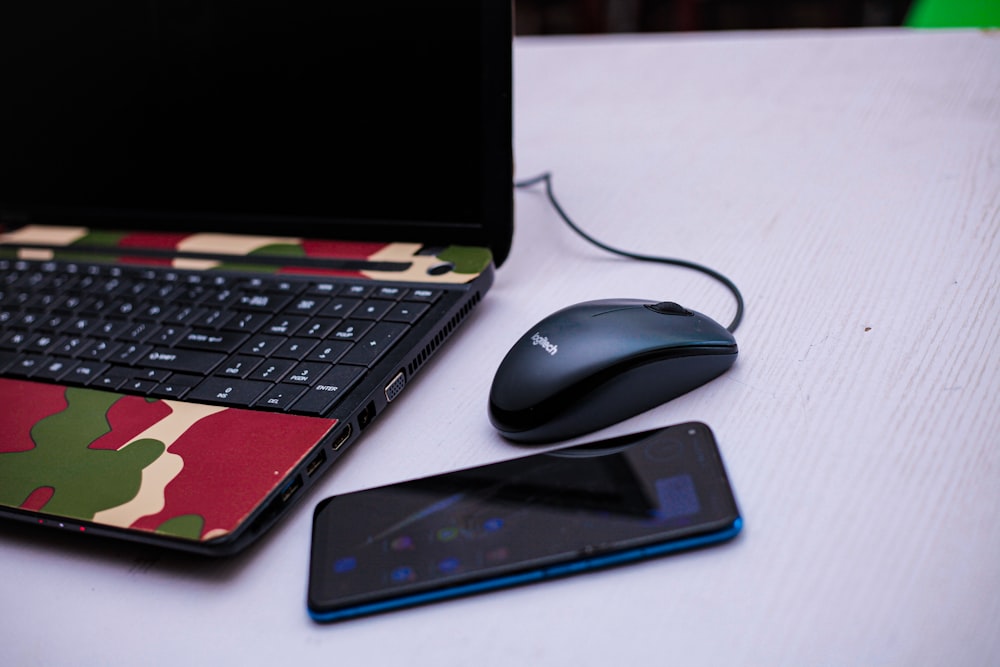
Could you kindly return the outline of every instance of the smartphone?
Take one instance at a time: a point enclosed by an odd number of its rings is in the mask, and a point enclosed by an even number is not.
[[[702,423],[689,423],[528,456],[512,460],[327,498],[319,503],[314,514],[308,597],[308,612],[317,622],[334,621],[573,574],[724,541],[739,534],[742,520],[711,430]]]

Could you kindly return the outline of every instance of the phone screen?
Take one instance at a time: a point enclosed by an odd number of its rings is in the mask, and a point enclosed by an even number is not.
[[[722,541],[735,536],[743,525],[714,437],[706,424],[691,423],[533,455],[518,459],[327,498],[315,510],[308,604],[310,613],[317,621],[338,620],[582,571]]]

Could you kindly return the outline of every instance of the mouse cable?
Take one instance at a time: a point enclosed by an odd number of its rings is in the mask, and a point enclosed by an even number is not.
[[[726,329],[731,332],[735,332],[742,320],[744,311],[744,301],[740,291],[733,281],[726,276],[706,266],[686,260],[634,253],[610,246],[594,238],[577,226],[565,211],[555,197],[552,185],[552,172],[546,172],[537,176],[520,181],[515,181],[514,186],[520,189],[530,188],[540,183],[544,183],[547,196],[552,206],[559,216],[571,229],[588,242],[610,253],[636,260],[677,266],[701,272],[721,283],[731,292],[736,302],[736,312],[732,321]]]

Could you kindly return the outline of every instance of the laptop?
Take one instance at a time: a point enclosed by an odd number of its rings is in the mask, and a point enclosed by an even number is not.
[[[96,3],[57,1],[4,4],[0,10],[0,428],[0,516],[76,533],[108,536],[209,555],[236,554],[266,532],[406,390],[410,381],[474,310],[509,251],[512,232],[511,12],[510,0],[339,3],[298,0],[111,1]]]

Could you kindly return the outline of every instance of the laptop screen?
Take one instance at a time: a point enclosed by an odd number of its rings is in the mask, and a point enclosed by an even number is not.
[[[3,4],[0,17],[0,210],[7,218],[112,227],[137,226],[196,231],[213,230],[356,239],[492,245],[502,262],[511,226],[510,3],[497,0],[326,2],[299,0],[104,0],[38,0]]]

